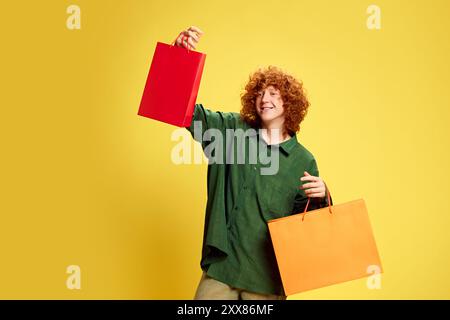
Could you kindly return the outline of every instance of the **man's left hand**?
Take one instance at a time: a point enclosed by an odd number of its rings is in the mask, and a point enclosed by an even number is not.
[[[310,175],[307,171],[304,171],[304,176],[299,179],[302,181],[311,181],[307,183],[306,183],[299,187],[300,189],[304,190],[304,191],[306,195],[307,196],[311,198],[324,198],[326,195],[326,186],[323,180],[319,177],[314,176]]]

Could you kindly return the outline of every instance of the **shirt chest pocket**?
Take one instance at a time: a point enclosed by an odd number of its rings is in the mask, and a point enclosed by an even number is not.
[[[263,188],[265,194],[263,203],[262,212],[263,216],[266,221],[283,217],[287,216],[291,214],[294,206],[295,195],[295,191],[287,187],[283,187],[273,186],[268,185]]]

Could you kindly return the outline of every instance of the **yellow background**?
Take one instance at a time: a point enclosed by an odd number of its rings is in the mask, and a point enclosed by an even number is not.
[[[206,32],[196,50],[208,54],[197,101],[214,110],[239,111],[240,95],[250,73],[260,66],[277,65],[303,80],[312,104],[297,138],[316,156],[321,175],[329,187],[336,203],[365,198],[384,268],[381,290],[369,290],[363,279],[295,295],[291,299],[450,299],[450,288],[449,123],[450,48],[448,38],[450,1],[428,1],[298,1],[104,1],[9,1],[1,6],[1,147],[0,298],[54,299],[192,299],[201,273],[199,264],[206,196],[206,165],[173,165],[169,155],[175,144],[170,138],[174,127],[136,115],[156,42],[170,43],[180,31],[194,24]],[[372,3],[381,7],[381,31],[366,28],[367,8]],[[81,30],[66,29],[67,8],[72,3],[81,7]],[[68,290],[66,269],[70,264],[81,267],[81,290]]]

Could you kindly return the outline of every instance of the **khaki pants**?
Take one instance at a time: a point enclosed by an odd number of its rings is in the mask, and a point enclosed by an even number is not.
[[[210,277],[204,271],[202,276],[195,295],[194,300],[286,300],[285,296],[272,295],[260,294],[246,291],[242,289],[234,288],[226,284],[216,280]]]

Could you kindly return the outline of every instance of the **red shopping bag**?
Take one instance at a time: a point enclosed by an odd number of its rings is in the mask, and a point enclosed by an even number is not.
[[[138,115],[181,127],[189,127],[192,119],[193,111],[197,96],[205,60],[206,54],[197,52],[180,47],[158,42],[154,54],[139,109]]]

